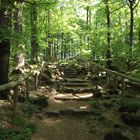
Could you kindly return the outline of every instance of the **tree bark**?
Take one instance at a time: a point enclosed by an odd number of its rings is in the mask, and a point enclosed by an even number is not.
[[[129,35],[130,41],[130,46],[129,50],[130,48],[129,55],[130,60],[131,59],[133,55],[133,45],[134,31],[133,33],[134,27],[134,17],[133,8],[131,4],[130,6],[130,37]]]
[[[109,0],[105,0],[106,11],[107,25],[107,50],[106,54],[107,62],[107,68],[111,68],[111,62],[112,64],[111,57],[111,35],[110,28],[111,24],[110,19],[110,13]]]
[[[0,28],[1,26],[0,35],[0,85],[6,84],[8,81],[9,62],[10,54],[10,37],[7,35],[10,33],[11,25],[11,5],[9,1],[10,0],[1,0],[0,13]],[[0,98],[3,99],[7,99],[9,91],[8,93],[7,89],[6,91],[0,91]]]
[[[64,56],[64,33],[62,31],[61,36],[61,60],[63,60]]]
[[[139,34],[138,32],[139,40],[139,48],[140,46],[140,23],[139,26]]]
[[[16,52],[15,56],[16,54],[15,59],[16,64],[15,65],[16,69],[18,69],[24,67],[25,63],[24,52],[24,46],[22,40],[22,28],[23,28],[22,26],[23,22],[22,24],[23,20],[23,4],[22,0],[21,1],[17,1],[18,6],[15,8],[14,17],[15,17],[14,21],[15,20],[14,28],[15,26],[15,31],[18,37],[19,35],[20,39],[16,40],[16,46],[18,49],[17,54]]]
[[[20,34],[21,34],[22,30],[22,24],[23,18],[22,20],[23,16],[22,14],[23,12],[22,3],[23,5],[22,1],[17,1],[18,7],[15,8],[15,22],[14,27],[15,25],[15,31]]]
[[[140,1],[139,0],[135,1],[137,0],[126,0],[128,6],[130,10],[130,29],[129,42],[130,40],[129,44],[130,48],[129,49],[129,60],[130,62],[133,56],[133,52],[134,38],[134,10],[138,5]]]
[[[38,46],[37,35],[37,6],[36,2],[33,2],[33,4],[31,4],[30,12],[31,26],[31,61],[32,63],[36,63],[37,61]]]

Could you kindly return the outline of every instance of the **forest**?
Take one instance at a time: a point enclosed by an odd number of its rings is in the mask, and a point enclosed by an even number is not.
[[[74,140],[78,139],[83,140],[140,140],[140,47],[140,0],[0,0],[0,140]]]

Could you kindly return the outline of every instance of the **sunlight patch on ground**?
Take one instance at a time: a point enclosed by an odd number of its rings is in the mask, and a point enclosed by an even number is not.
[[[88,108],[90,106],[80,106],[81,107],[79,108],[83,110]]]

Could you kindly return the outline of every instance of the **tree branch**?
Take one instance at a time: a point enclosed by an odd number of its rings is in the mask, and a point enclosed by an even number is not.
[[[140,1],[140,0],[138,0],[138,1],[133,8],[133,10],[137,7]]]
[[[125,7],[125,5],[122,5],[122,6],[110,12],[111,13],[112,13],[121,9]]]
[[[129,4],[128,0],[126,0],[126,2],[130,9],[130,2]]]
[[[52,2],[46,2],[42,3],[44,2],[40,3],[42,2],[37,2],[38,5],[43,5],[41,4],[45,5],[44,4],[48,5],[56,3],[58,0],[56,0]],[[34,4],[34,2],[31,2],[27,0],[23,0],[23,2],[33,5],[31,4]]]

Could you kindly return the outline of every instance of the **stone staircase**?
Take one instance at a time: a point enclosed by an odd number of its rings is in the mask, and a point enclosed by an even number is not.
[[[49,104],[49,105],[46,111],[46,115],[50,116],[51,117],[53,116],[58,117],[64,115],[70,115],[74,116],[81,115],[88,115],[92,114],[92,112],[90,106],[90,102],[93,98],[95,92],[96,94],[98,90],[95,83],[88,79],[86,79],[86,72],[84,76],[84,74],[79,73],[79,69],[75,67],[68,67],[62,66],[64,67],[58,70],[62,72],[60,80],[58,80],[56,81],[54,89],[56,89],[56,92],[50,93]]]
[[[81,73],[79,73],[79,69],[75,67],[68,67],[63,69],[63,79],[59,82],[58,91],[61,94],[56,95],[55,98],[55,99],[66,100],[87,100],[91,99],[94,93],[95,92],[97,91],[96,86],[91,80],[86,79],[86,73],[85,75],[83,74],[81,78]]]

